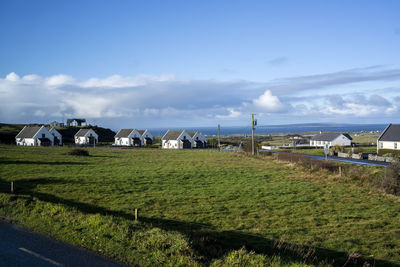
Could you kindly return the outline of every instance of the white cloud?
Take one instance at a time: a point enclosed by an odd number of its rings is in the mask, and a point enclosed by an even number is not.
[[[46,79],[46,84],[49,86],[55,86],[55,87],[59,86],[63,86],[67,85],[72,84],[74,83],[74,79],[70,76],[61,74],[57,75],[55,75],[50,77]]]
[[[14,82],[19,80],[20,79],[18,75],[16,73],[12,72],[8,74],[5,79],[9,81],[14,81]]]
[[[242,113],[238,111],[233,109],[234,108],[227,108],[227,110],[226,110],[228,114],[226,114],[220,115],[222,114],[216,115],[217,118],[222,119],[232,119],[237,118],[242,115]]]
[[[262,95],[257,98],[253,100],[253,103],[257,109],[261,112],[273,113],[276,112],[281,112],[284,108],[283,104],[282,104],[277,96],[272,95],[271,91],[270,90],[266,90]]]
[[[348,119],[356,122],[355,118],[374,118],[378,120],[385,118],[397,118],[399,114],[397,104],[400,94],[396,84],[392,85],[392,90],[379,91],[386,87],[369,88],[364,92],[365,87],[370,85],[373,79],[357,70],[358,76],[346,72],[289,78],[279,82],[259,83],[240,80],[226,82],[211,80],[180,80],[171,75],[148,75],[126,76],[114,75],[103,78],[78,79],[71,76],[62,74],[46,77],[41,77],[35,74],[26,75],[21,78],[13,72],[0,79],[0,122],[49,122],[77,116],[95,120],[100,124],[134,127],[139,123],[148,127],[165,127],[181,125],[212,125],[226,120],[235,125],[247,123],[249,114],[257,113],[260,124],[263,124],[263,116],[269,120],[265,123],[272,123],[270,113],[276,113],[273,117],[275,123],[311,122],[326,118],[339,120]],[[341,88],[359,79],[368,81],[360,91],[336,92],[336,87]],[[375,78],[380,85],[382,79],[389,79],[395,83],[394,78],[397,74],[396,70],[384,72],[375,72]],[[335,88],[329,93],[325,87],[335,84]],[[310,94],[293,93],[297,91],[302,92],[308,91]],[[316,87],[321,90],[314,93]]]

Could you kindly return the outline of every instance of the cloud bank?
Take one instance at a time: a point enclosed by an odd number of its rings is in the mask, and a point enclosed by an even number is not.
[[[338,72],[278,79],[263,83],[239,80],[224,82],[212,80],[181,80],[172,75],[139,75],[131,77],[124,77],[117,75],[104,78],[95,77],[82,80],[63,74],[46,77],[42,77],[35,74],[20,76],[13,72],[0,79],[0,122],[19,123],[39,122],[46,123],[71,117],[83,117],[94,123],[116,128],[123,127],[209,126],[222,121],[228,125],[246,125],[250,113],[257,112],[261,123],[263,118],[269,119],[266,123],[283,123],[326,121],[358,122],[358,117],[374,120],[392,120],[399,115],[398,105],[400,69],[385,69],[381,65],[366,68],[346,70]],[[391,89],[384,95],[378,92],[384,91],[388,83]]]

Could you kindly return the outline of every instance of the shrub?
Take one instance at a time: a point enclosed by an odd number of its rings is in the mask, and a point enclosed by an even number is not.
[[[344,147],[342,146],[336,145],[332,147],[331,150],[336,153],[340,152],[344,152]]]
[[[82,156],[89,156],[89,154],[88,150],[83,149],[79,148],[75,148],[77,149],[74,149],[68,152],[69,155]]]
[[[287,161],[294,163],[297,163],[302,165],[305,167],[310,167],[313,169],[323,169],[327,170],[331,172],[336,172],[338,171],[338,167],[336,163],[329,161],[314,159],[303,155],[290,153],[282,152],[278,154],[278,160]]]
[[[264,156],[271,156],[273,153],[270,151],[259,151],[259,155]]]
[[[384,149],[379,149],[379,155],[383,155],[390,154],[393,156],[395,156],[400,157],[400,150]]]
[[[400,163],[394,163],[392,164],[386,168],[385,172],[381,180],[381,184],[380,184],[382,188],[385,192],[390,194],[399,195],[400,191]]]

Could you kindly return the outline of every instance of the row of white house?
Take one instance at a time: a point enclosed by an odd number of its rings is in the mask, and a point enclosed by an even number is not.
[[[184,130],[168,130],[165,135],[161,138],[162,144],[162,149],[179,149],[202,148],[206,148],[208,142],[206,138],[202,133],[198,132],[187,132]]]
[[[18,134],[15,138],[16,140],[16,145],[21,146],[58,146],[62,145],[62,135],[53,127],[48,129],[44,126],[25,126]],[[80,129],[74,136],[75,144],[80,145],[94,145],[98,143],[98,136],[93,129]]]
[[[168,130],[165,135],[161,138],[162,144],[162,148],[165,149],[203,148],[207,147],[207,141],[206,137],[199,132],[187,132],[184,130]],[[136,146],[149,145],[153,144],[153,135],[147,130],[125,129],[120,129],[115,137],[114,145],[121,146]]]
[[[152,145],[153,143],[153,136],[148,130],[126,129],[120,129],[114,138],[115,138],[114,145],[123,146],[133,146]]]
[[[310,146],[323,147],[326,145],[331,146],[339,145],[340,146],[350,146],[352,143],[352,139],[350,135],[346,133],[321,133],[312,137],[310,141]],[[377,152],[379,149],[383,149],[400,150],[400,125],[393,124],[389,124],[377,139]]]
[[[18,146],[53,146],[62,145],[62,135],[53,127],[49,129],[44,126],[25,126],[18,134],[15,139]],[[165,135],[161,138],[162,142],[162,148],[167,149],[199,148],[203,148],[207,147],[207,138],[199,132],[187,132],[184,130],[168,130]],[[153,135],[147,130],[125,129],[121,129],[115,136],[114,145],[123,146],[136,146],[149,145],[153,144]],[[98,135],[94,130],[89,128],[90,129],[80,129],[74,136],[74,141],[76,145],[96,145],[98,142]]]

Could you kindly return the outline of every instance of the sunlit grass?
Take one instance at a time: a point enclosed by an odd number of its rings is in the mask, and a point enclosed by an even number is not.
[[[225,234],[233,245],[228,250],[244,244],[250,249],[257,249],[257,244],[250,240],[252,235],[258,236],[257,242],[280,239],[286,242],[321,247],[336,252],[356,252],[382,259],[400,262],[400,202],[398,197],[385,195],[368,186],[361,186],[345,179],[339,179],[326,172],[312,172],[270,159],[252,158],[239,153],[198,150],[175,151],[152,149],[89,149],[91,157],[67,156],[68,148],[28,148],[9,146],[2,146],[0,150],[0,180],[15,182],[18,198],[5,194],[0,194],[0,216],[11,216],[15,222],[74,244],[97,250],[103,254],[131,264],[138,262],[144,265],[165,264],[184,265],[208,264],[215,258],[221,259],[226,250],[209,252],[213,244],[198,237],[203,235],[220,236],[227,231],[241,232],[240,238]],[[140,222],[133,222],[134,208],[139,209]],[[261,253],[274,253],[260,248]]]

